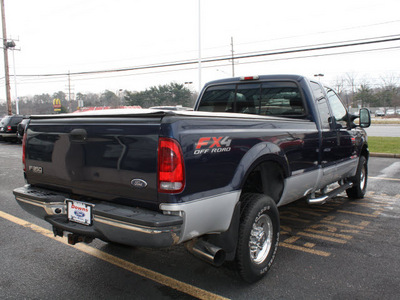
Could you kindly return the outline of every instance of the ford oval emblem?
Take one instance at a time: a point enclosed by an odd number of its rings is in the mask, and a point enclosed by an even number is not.
[[[132,180],[131,181],[131,185],[135,188],[137,188],[142,189],[147,187],[147,182],[141,179],[134,179]]]
[[[74,211],[74,214],[78,217],[83,218],[85,215],[85,213],[81,211]]]

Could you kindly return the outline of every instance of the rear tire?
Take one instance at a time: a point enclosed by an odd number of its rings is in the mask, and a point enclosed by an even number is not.
[[[239,227],[238,247],[237,248],[236,261],[241,277],[246,281],[250,283],[254,282],[262,278],[270,268],[275,257],[279,241],[279,233],[280,227],[279,212],[273,199],[268,196],[261,194],[244,194],[241,198],[242,205],[244,205],[244,209],[241,213],[241,219]]]
[[[365,156],[360,156],[359,163],[357,169],[356,175],[349,180],[353,182],[353,184],[354,184],[352,188],[346,190],[346,192],[349,198],[358,199],[364,198],[366,191],[367,187],[368,169],[368,165],[367,160]]]

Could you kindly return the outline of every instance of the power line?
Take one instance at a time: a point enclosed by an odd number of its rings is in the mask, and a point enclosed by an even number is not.
[[[395,34],[397,35],[379,36],[381,37],[366,38],[360,39],[348,40],[337,42],[330,42],[317,44],[300,46],[292,47],[280,48],[268,50],[271,51],[276,51],[274,52],[280,51],[297,50],[305,49],[315,47],[319,47],[331,45],[338,45],[351,43],[355,43],[365,41],[378,40],[394,38],[400,37],[399,34]],[[251,52],[243,53],[240,55],[247,55],[263,53],[265,51],[253,51]]]
[[[382,51],[395,50],[400,49],[400,46],[396,46],[392,47],[380,48],[340,52],[320,54],[298,56],[282,58],[268,59],[254,61],[242,63],[245,64],[264,63],[285,60],[303,59],[328,56],[353,54],[369,52],[378,51]],[[104,79],[126,77],[144,75],[165,73],[181,71],[187,71],[197,69],[197,67],[187,67],[172,70],[171,69],[162,71],[149,71],[132,74],[118,75],[99,76],[93,77],[86,77],[74,80],[80,81]],[[65,78],[62,78],[54,80],[49,79],[47,77],[42,79],[38,78],[32,79],[27,78],[22,80],[21,84],[32,84],[44,82],[47,83],[61,82],[65,82]],[[203,68],[211,68],[226,67],[231,65],[230,62],[223,62],[223,63],[204,66]]]
[[[260,60],[248,62],[244,62],[241,64],[250,64],[262,62],[270,62],[283,60],[287,60],[318,57],[337,55],[342,55],[360,53],[367,52],[380,51],[395,50],[400,48],[400,46],[395,46],[393,47],[379,48],[350,51],[330,53],[320,54],[316,54],[305,56],[299,56],[280,58],[264,60]],[[101,76],[80,78],[74,80],[92,80],[110,78],[128,77],[131,76],[151,74],[178,71],[182,71],[195,69],[194,67],[192,68],[182,68],[173,70],[144,72],[132,74],[120,75]],[[44,82],[65,82],[67,75],[60,76],[54,76],[52,80],[47,77],[42,79],[40,78],[22,78],[20,83],[38,83],[44,80],[47,80]],[[231,64],[227,62],[226,63],[215,65],[204,66],[204,68],[208,68],[228,66]],[[58,77],[58,79],[54,78]],[[97,74],[100,75],[101,73]]]
[[[354,29],[372,27],[382,25],[386,25],[388,24],[400,22],[400,20],[391,20],[393,21],[389,21],[371,24],[367,25],[363,25],[348,27],[343,28],[335,30],[325,31],[321,31],[313,33],[298,35],[297,35],[282,37],[266,40],[252,42],[242,43],[238,43],[235,45],[242,45],[257,44],[261,43],[287,39],[303,37],[330,33],[344,31],[346,31]],[[217,48],[222,48],[220,47],[214,47]]]
[[[305,46],[295,47],[283,49],[279,49],[261,52],[243,53],[233,57],[233,59],[246,59],[279,55],[283,55],[306,52],[334,49],[349,47],[370,45],[374,44],[392,42],[400,40],[400,35],[392,35],[390,36],[385,36],[376,38],[362,39],[349,41],[335,42]],[[197,64],[198,60],[187,60],[185,61],[180,61],[170,62],[125,68],[102,70],[65,73],[21,75],[16,75],[19,77],[57,77],[72,75],[70,76],[91,75],[109,73],[115,73],[122,72],[143,70],[160,68],[175,67]],[[222,56],[220,57],[214,57],[203,59],[201,63],[211,63],[232,60],[232,56]]]

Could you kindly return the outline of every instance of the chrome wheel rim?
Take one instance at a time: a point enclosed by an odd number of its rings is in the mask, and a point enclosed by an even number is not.
[[[263,214],[255,220],[253,224],[252,229],[250,233],[249,247],[250,251],[250,258],[252,262],[256,264],[260,264],[264,262],[270,251],[272,245],[273,229],[272,222],[268,215]]]
[[[364,190],[366,183],[366,178],[367,180],[366,173],[366,169],[365,165],[363,165],[360,176],[360,189],[363,190]]]

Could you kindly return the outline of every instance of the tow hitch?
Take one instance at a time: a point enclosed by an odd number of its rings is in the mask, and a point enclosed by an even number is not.
[[[91,243],[94,239],[95,238],[84,236],[79,235],[71,233],[67,235],[68,244],[73,245],[78,244],[76,243],[83,242],[88,244]],[[55,237],[57,236],[64,237],[64,233],[63,230],[53,226],[53,232]]]
[[[92,242],[94,238],[83,236],[78,235],[74,234],[70,233],[72,234],[68,234],[68,244],[73,245],[74,245],[80,242],[84,242],[84,243],[88,244]]]

